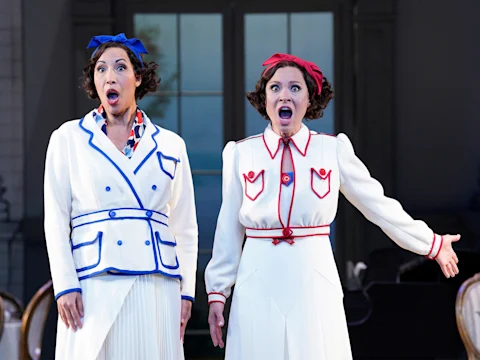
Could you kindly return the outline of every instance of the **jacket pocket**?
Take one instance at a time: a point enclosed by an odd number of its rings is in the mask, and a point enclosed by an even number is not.
[[[243,175],[245,183],[245,187],[244,188],[245,194],[250,200],[255,201],[258,197],[264,190],[264,170],[262,170],[256,174],[252,171],[250,171],[246,174],[244,173]]]
[[[178,259],[176,253],[176,243],[175,239],[162,239],[160,232],[156,231],[155,234],[161,264],[164,268],[173,270],[179,268],[179,264]]]
[[[72,253],[77,273],[92,269],[96,267],[100,264],[101,258],[103,232],[99,231],[96,236],[93,240],[85,241],[76,241],[76,239],[72,239],[71,242]]]
[[[332,170],[327,171],[322,167],[317,173],[317,169],[311,168],[311,187],[314,193],[321,199],[325,198],[330,192],[331,182],[331,176]]]
[[[176,172],[177,165],[180,161],[179,159],[169,156],[163,154],[162,152],[158,151],[157,154],[158,159],[161,170],[169,177],[173,180],[175,176]]]

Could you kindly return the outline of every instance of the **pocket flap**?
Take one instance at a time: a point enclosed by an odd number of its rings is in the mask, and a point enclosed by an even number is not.
[[[160,151],[158,151],[157,154],[161,170],[168,176],[173,180],[175,176],[177,165],[180,161],[178,158],[171,157],[164,154]]]

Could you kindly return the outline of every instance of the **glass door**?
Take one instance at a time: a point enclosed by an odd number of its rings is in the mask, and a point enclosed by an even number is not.
[[[252,90],[262,71],[262,62],[276,52],[290,53],[317,63],[332,83],[334,79],[334,14],[320,5],[309,5],[299,10],[298,4],[286,2],[279,6],[272,6],[278,2],[221,2],[189,3],[183,7],[180,0],[176,6],[170,3],[165,9],[159,3],[153,2],[141,6],[132,3],[120,24],[126,21],[127,30],[144,41],[150,53],[146,58],[158,62],[161,81],[159,92],[140,100],[139,105],[155,123],[179,134],[185,140],[193,174],[199,230],[199,253],[196,300],[185,340],[186,359],[224,353],[211,345],[207,322],[208,308],[203,279],[205,267],[210,258],[216,222],[221,203],[221,157],[224,144],[230,140],[238,140],[244,137],[263,132],[267,122],[259,116],[245,98],[246,93]],[[334,106],[332,102],[321,120],[305,122],[310,129],[328,133],[334,133]],[[332,242],[334,238],[334,227],[332,227]]]

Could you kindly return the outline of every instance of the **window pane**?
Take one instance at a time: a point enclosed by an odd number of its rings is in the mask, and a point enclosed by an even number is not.
[[[262,63],[272,55],[279,52],[287,53],[287,13],[282,13],[278,14],[246,14],[244,23],[245,33],[245,92],[254,90],[263,70]],[[245,126],[246,136],[250,136],[262,132],[268,123],[263,119],[246,99],[245,108],[245,115],[246,122]]]
[[[291,13],[291,53],[304,59],[316,63],[333,86],[334,64],[334,22],[333,13],[329,12],[319,12],[315,13]],[[317,120],[311,121],[305,121],[306,125],[313,130],[330,134],[334,133],[334,101],[332,100],[328,105],[323,117]]]
[[[258,134],[263,133],[266,127],[270,122],[264,119],[258,112],[250,103],[247,98],[245,101],[246,112],[245,110],[246,126],[246,137]]]
[[[134,19],[135,37],[138,37],[144,44],[149,53],[145,57],[145,61],[155,61],[159,66],[157,71],[161,79],[160,90],[174,91],[178,91],[177,70],[177,16],[174,14],[135,14]]]
[[[181,97],[181,134],[186,143],[190,159],[192,169],[197,169],[220,170],[222,166],[221,160],[223,145],[223,96],[194,96],[190,97]]]
[[[245,49],[245,91],[247,92],[254,89],[263,69],[261,64],[272,55],[275,53],[283,53],[287,52],[287,13],[281,14],[249,14],[245,15],[245,23],[244,21],[245,35],[244,43]]]
[[[178,131],[178,98],[172,96],[152,95],[148,95],[138,102],[138,106],[145,112],[152,122],[162,127],[177,133]]]
[[[189,14],[180,16],[181,81],[181,91],[222,91],[223,87],[223,59],[222,36],[222,18],[220,14]]]
[[[221,204],[221,200],[222,180],[221,175],[194,175],[193,179],[195,190],[195,197],[197,216],[199,227],[199,249],[212,249],[217,219]],[[210,254],[206,254],[203,256],[199,257],[199,269],[204,269],[211,256]],[[200,262],[200,257],[203,261]]]

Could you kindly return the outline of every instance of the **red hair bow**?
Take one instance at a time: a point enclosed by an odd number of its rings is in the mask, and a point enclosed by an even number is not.
[[[281,62],[287,61],[296,63],[296,64],[305,69],[308,74],[314,79],[317,85],[318,91],[317,90],[318,95],[321,95],[323,74],[317,65],[312,62],[306,61],[300,58],[293,55],[280,53],[277,53],[273,55],[262,64],[262,66],[268,66],[264,72],[268,71],[271,68]]]

